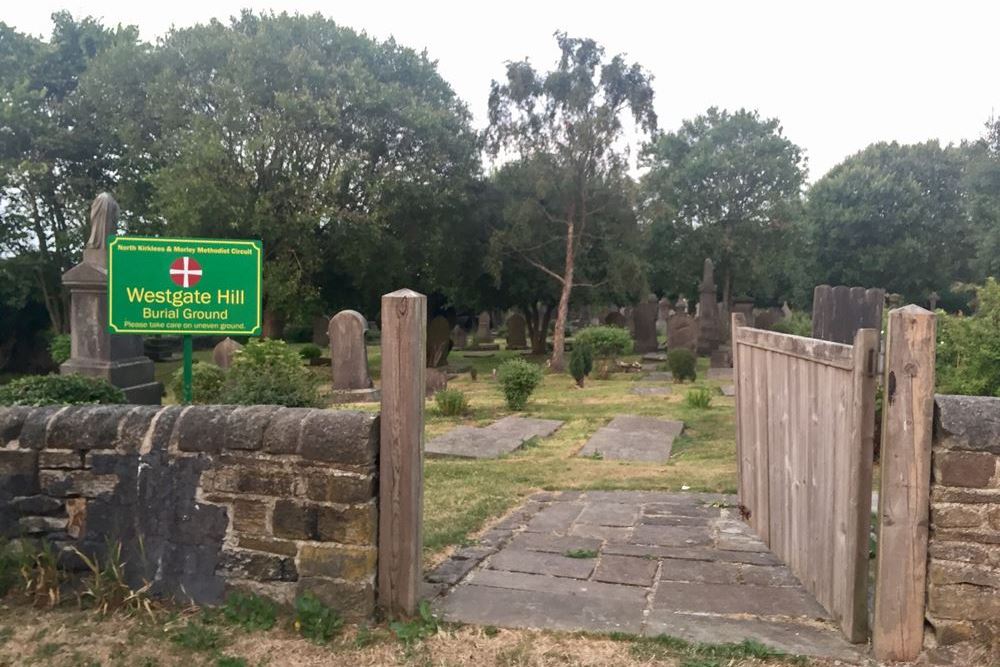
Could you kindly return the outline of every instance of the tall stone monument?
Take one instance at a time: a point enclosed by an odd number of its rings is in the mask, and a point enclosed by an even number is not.
[[[345,310],[337,313],[330,321],[328,330],[330,346],[333,386],[333,401],[338,402],[352,402],[378,400],[379,392],[373,388],[373,383],[369,373],[365,335],[369,325],[361,314],[353,310]]]
[[[714,280],[714,266],[711,259],[706,258],[704,262],[703,277],[700,287],[698,318],[699,322],[698,353],[702,355],[709,355],[717,349],[723,340],[723,332],[716,296],[716,286]]]
[[[59,367],[61,374],[78,374],[105,379],[123,391],[128,402],[138,404],[160,404],[163,392],[162,385],[154,380],[154,364],[143,352],[142,338],[135,335],[111,334],[108,329],[108,253],[106,239],[117,232],[118,205],[109,193],[101,193],[92,203],[90,214],[90,235],[83,252],[83,261],[66,272],[62,277],[62,283],[69,289],[71,301],[70,323],[71,357]]]
[[[650,294],[646,301],[633,308],[633,335],[635,352],[639,354],[654,352],[658,349],[657,332],[657,319],[659,308],[658,302],[655,295]]]

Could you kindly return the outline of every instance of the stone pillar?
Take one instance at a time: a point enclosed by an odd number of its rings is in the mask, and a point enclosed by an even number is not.
[[[716,296],[716,286],[714,280],[714,266],[711,259],[706,258],[704,262],[703,278],[700,287],[700,296],[698,304],[699,333],[698,348],[698,353],[702,355],[711,355],[722,344],[723,336]]]
[[[106,237],[115,234],[118,208],[111,194],[103,193],[94,200],[91,209],[91,236],[85,248],[83,261],[65,273],[61,281],[69,289],[71,298],[70,319],[71,341],[71,358],[61,365],[60,374],[78,374],[105,379],[123,391],[129,403],[144,404],[160,404],[163,391],[162,385],[154,380],[154,363],[144,355],[142,339],[137,335],[111,334],[108,327],[108,262]]]

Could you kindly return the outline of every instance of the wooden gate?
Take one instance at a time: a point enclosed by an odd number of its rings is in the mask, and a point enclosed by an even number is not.
[[[867,591],[877,350],[879,333],[873,329],[858,330],[853,346],[744,327],[743,316],[734,314],[732,328],[736,405],[739,495],[752,527],[839,623],[847,639],[860,643],[868,638]]]

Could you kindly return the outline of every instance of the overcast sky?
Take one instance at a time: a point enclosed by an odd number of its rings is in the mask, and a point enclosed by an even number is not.
[[[547,70],[557,57],[553,31],[592,37],[612,52],[623,52],[655,74],[656,106],[662,128],[671,129],[712,105],[733,109],[744,106],[781,119],[786,135],[806,150],[812,181],[847,156],[878,140],[913,142],[936,138],[944,143],[979,137],[986,120],[1000,108],[997,31],[1000,21],[1000,3],[995,0],[932,2],[883,2],[876,0],[681,2],[506,0],[483,2],[336,0],[257,1],[252,0],[4,0],[0,6],[0,20],[32,34],[49,35],[51,12],[66,8],[76,16],[92,15],[110,23],[136,24],[143,38],[152,40],[171,29],[235,14],[242,8],[322,14],[379,38],[394,36],[401,44],[428,51],[443,75],[472,109],[479,127],[484,124],[489,81],[502,76],[504,61],[526,57]]]

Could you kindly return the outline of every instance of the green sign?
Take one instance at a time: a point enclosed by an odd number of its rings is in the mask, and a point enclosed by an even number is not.
[[[261,283],[262,249],[260,241],[112,236],[108,238],[108,296],[109,326],[112,333],[149,334],[218,334],[259,335],[261,327]]]

